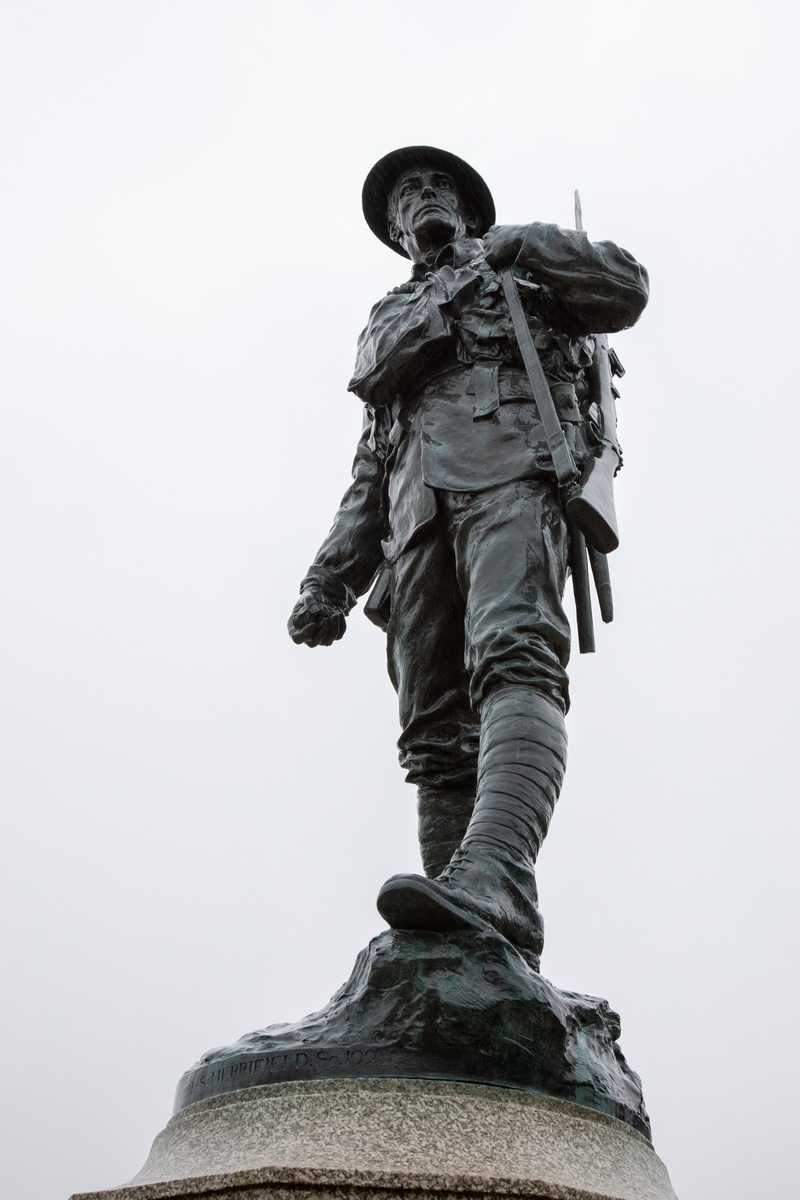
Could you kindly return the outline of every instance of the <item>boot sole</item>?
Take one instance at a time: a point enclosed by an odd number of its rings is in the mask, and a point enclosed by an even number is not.
[[[377,907],[380,914],[390,927],[401,930],[418,930],[444,933],[471,930],[498,933],[489,922],[457,906],[438,893],[427,880],[406,879],[389,880],[382,888],[377,898]]]

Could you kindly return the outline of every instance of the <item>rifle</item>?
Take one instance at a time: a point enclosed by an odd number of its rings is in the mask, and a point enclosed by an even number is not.
[[[500,277],[518,347],[530,382],[539,417],[542,424],[568,519],[570,546],[570,560],[576,608],[576,618],[580,653],[589,653],[595,650],[594,633],[588,577],[586,545],[583,531],[572,515],[569,507],[580,495],[578,470],[559,418],[522,306],[518,290],[511,267],[501,270]]]
[[[626,372],[615,351],[609,347],[606,334],[596,336],[595,354],[588,378],[590,395],[601,411],[603,430],[602,448],[599,455],[590,459],[582,477],[583,498],[590,500],[591,511],[585,511],[583,518],[591,522],[594,512],[601,511],[604,515],[604,525],[596,529],[597,539],[588,552],[602,619],[605,623],[613,621],[613,600],[607,554],[616,549],[619,543],[613,493],[613,479],[622,464],[621,451],[616,436],[617,420],[615,400],[620,396],[611,376],[622,377]],[[576,188],[574,196],[576,230],[583,230],[580,195]]]
[[[619,539],[613,493],[613,479],[621,465],[621,453],[616,437],[617,422],[615,400],[619,395],[612,381],[612,373],[622,376],[625,372],[615,352],[609,348],[606,334],[595,335],[595,354],[588,378],[590,395],[600,410],[603,430],[600,452],[588,460],[580,480],[580,494],[573,499],[570,512],[583,531],[590,546],[605,556],[618,547]],[[577,231],[583,229],[580,195],[575,190],[575,224]]]
[[[617,548],[619,541],[613,495],[613,478],[621,464],[621,455],[615,438],[616,418],[612,372],[622,376],[624,370],[614,352],[609,350],[605,334],[596,337],[596,350],[588,384],[602,415],[603,433],[600,452],[590,458],[580,476],[555,407],[534,342],[526,321],[511,267],[501,271],[501,281],[518,346],[529,378],[564,503],[569,525],[571,567],[580,653],[594,652],[595,646],[587,558],[594,579],[602,620],[607,623],[613,619],[613,601],[606,554]],[[575,221],[577,229],[582,229],[581,199],[575,190]]]

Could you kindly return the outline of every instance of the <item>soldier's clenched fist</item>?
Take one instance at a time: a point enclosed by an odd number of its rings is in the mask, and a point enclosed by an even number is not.
[[[293,641],[298,644],[305,644],[311,647],[323,645],[327,647],[344,635],[346,627],[346,614],[341,607],[331,603],[317,589],[306,589],[301,595],[291,614],[288,624],[288,631]]]

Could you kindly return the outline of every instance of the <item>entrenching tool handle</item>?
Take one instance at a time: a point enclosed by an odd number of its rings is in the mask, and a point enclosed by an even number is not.
[[[613,605],[613,597],[607,555],[590,547],[588,551],[588,555],[596,590],[601,617],[604,623],[610,623],[613,619],[614,612]]]

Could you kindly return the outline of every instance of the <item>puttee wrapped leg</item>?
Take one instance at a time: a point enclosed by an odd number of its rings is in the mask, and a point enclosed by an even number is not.
[[[562,707],[543,691],[523,684],[496,687],[482,705],[477,797],[473,813],[460,847],[437,880],[411,875],[396,875],[383,886],[377,900],[380,913],[392,927],[443,932],[467,929],[493,929],[517,946],[536,967],[543,944],[543,924],[539,913],[534,864],[546,832],[563,780],[566,761],[567,739]]]

